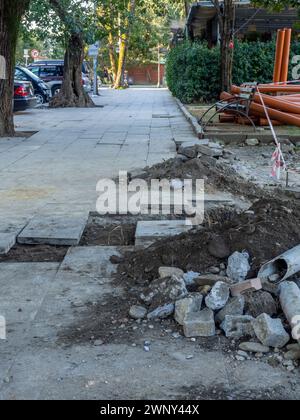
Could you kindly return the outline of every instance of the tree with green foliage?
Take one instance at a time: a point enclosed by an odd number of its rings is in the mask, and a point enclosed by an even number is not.
[[[30,0],[0,0],[0,56],[5,64],[5,78],[0,78],[0,137],[7,136],[14,136],[15,132],[13,118],[13,99],[14,77],[15,55],[19,31],[22,17],[29,6]]]

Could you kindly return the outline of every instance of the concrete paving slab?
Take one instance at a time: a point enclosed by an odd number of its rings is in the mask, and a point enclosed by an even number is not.
[[[135,246],[142,247],[148,247],[156,241],[164,238],[169,237],[175,236],[185,232],[188,232],[192,227],[186,224],[185,220],[167,220],[165,221],[142,221],[138,222],[136,231],[135,240]]]

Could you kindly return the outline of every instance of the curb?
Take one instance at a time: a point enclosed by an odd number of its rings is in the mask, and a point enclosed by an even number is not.
[[[199,139],[202,139],[204,136],[204,132],[202,128],[198,123],[197,118],[192,115],[187,109],[181,101],[177,98],[174,99],[187,120],[191,125],[195,133]]]

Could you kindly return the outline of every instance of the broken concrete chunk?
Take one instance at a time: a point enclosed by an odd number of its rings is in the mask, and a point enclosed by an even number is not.
[[[201,154],[213,157],[221,157],[223,154],[223,149],[218,147],[219,148],[212,148],[208,146],[203,145],[199,145],[198,148],[198,150]]]
[[[212,310],[206,308],[200,312],[194,312],[189,314],[185,320],[183,325],[184,335],[189,338],[196,337],[213,337],[216,333],[214,318],[214,314]]]
[[[152,311],[148,313],[147,317],[149,320],[158,319],[165,319],[172,315],[173,314],[175,309],[175,305],[173,303],[171,304],[167,304],[163,306],[159,307]]]
[[[230,338],[239,339],[249,336],[250,338],[255,336],[254,330],[252,325],[253,317],[249,316],[235,316],[227,315],[225,319],[221,325],[222,330],[225,332],[226,337]]]
[[[141,299],[145,302],[149,304],[154,301],[159,302],[159,306],[164,304],[168,304],[174,302],[179,299],[186,297],[188,293],[184,280],[175,276],[171,276],[163,279],[158,279],[153,281],[146,292],[141,295]]]
[[[263,354],[268,353],[270,352],[270,348],[267,346],[263,346],[262,344],[254,342],[245,342],[240,344],[239,348],[244,351],[252,353],[261,353]]]
[[[245,298],[245,311],[247,315],[251,315],[255,318],[264,313],[268,314],[270,316],[276,315],[278,310],[277,305],[271,294],[267,292],[263,291],[257,291],[256,293],[248,292],[243,295]]]
[[[245,300],[243,296],[238,296],[236,297],[230,298],[229,300],[223,309],[217,313],[216,318],[216,322],[222,323],[227,315],[238,316],[240,316],[244,314],[244,312]]]
[[[186,285],[189,286],[194,285],[195,281],[200,275],[201,274],[196,272],[190,271],[183,275],[183,279],[184,279]]]
[[[262,285],[261,280],[257,278],[258,279],[254,279],[235,284],[236,285],[231,286],[230,288],[232,296],[238,296],[245,292],[250,290],[257,291],[262,289]]]
[[[129,313],[130,317],[137,320],[139,319],[143,319],[146,315],[147,313],[147,309],[142,306],[134,305],[130,307]]]
[[[177,301],[175,305],[175,320],[181,325],[183,325],[185,320],[189,314],[193,312],[197,312],[201,311],[202,301],[203,303],[203,298],[202,294],[198,293],[192,293],[185,298]]]
[[[275,348],[282,348],[289,342],[290,338],[289,334],[286,332],[280,319],[272,319],[269,315],[265,314],[261,314],[258,318],[252,321],[252,325],[254,330],[257,337],[263,345]]]
[[[227,276],[236,282],[244,282],[251,268],[249,262],[250,255],[246,252],[236,252],[230,256],[228,260],[227,272]]]
[[[292,329],[292,334],[294,339],[300,343],[300,290],[296,283],[292,282],[283,282],[280,287],[280,300],[281,306],[286,317]]]
[[[159,270],[159,274],[160,278],[163,278],[170,277],[173,275],[174,275],[179,278],[182,278],[184,274],[183,270],[180,269],[175,267],[160,267]]]
[[[230,293],[229,285],[223,282],[217,282],[213,287],[209,295],[206,297],[205,302],[207,307],[213,310],[219,310],[223,308],[225,308],[224,307],[228,301]]]
[[[198,154],[198,146],[192,145],[194,146],[188,146],[185,144],[181,146],[180,145],[179,151],[178,149],[179,154],[183,155],[190,159],[196,158]]]

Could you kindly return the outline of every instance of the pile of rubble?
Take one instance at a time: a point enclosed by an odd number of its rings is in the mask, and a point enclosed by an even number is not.
[[[272,275],[269,279],[246,279],[251,268],[249,262],[249,254],[245,252],[236,252],[229,257],[227,264],[222,263],[218,266],[210,267],[206,274],[191,272],[185,273],[181,269],[173,267],[159,267],[159,278],[153,281],[140,295],[140,300],[139,304],[132,306],[129,312],[131,318],[136,319],[160,320],[173,317],[182,328],[185,337],[192,339],[199,337],[212,337],[223,333],[228,339],[239,342],[239,350],[235,360],[246,360],[252,352],[258,358],[274,349],[277,358],[281,358],[288,370],[293,371],[300,359],[300,328],[299,324],[300,306],[300,290],[296,283],[285,281],[279,284],[274,282],[276,276]],[[291,335],[299,340],[299,343],[290,344],[284,356],[279,355],[281,349],[285,348],[291,341]]]

